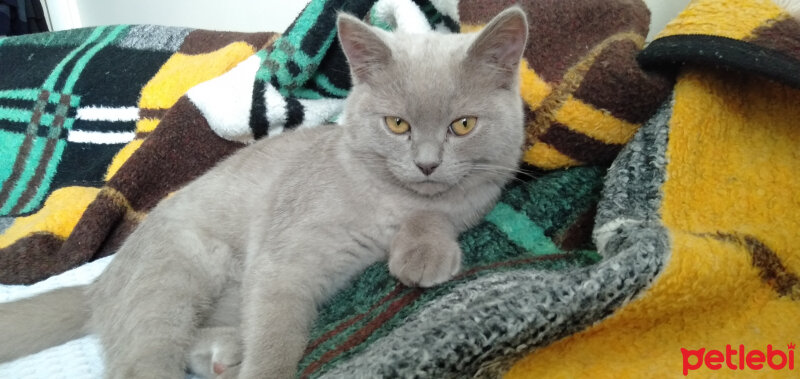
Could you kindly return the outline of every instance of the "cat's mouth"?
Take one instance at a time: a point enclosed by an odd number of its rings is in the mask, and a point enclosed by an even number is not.
[[[425,176],[419,173],[415,172],[410,173],[402,169],[402,167],[395,165],[389,165],[388,171],[396,183],[420,195],[432,197],[443,193],[453,188],[461,180],[461,176],[457,178],[439,175]]]
[[[429,196],[433,196],[445,192],[451,188],[450,184],[432,180],[428,179],[422,181],[407,183],[406,182],[406,186],[412,190],[422,195]]]

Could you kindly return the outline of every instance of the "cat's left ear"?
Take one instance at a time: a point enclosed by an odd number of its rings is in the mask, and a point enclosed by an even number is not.
[[[520,7],[514,6],[502,12],[493,18],[479,33],[467,52],[467,61],[481,65],[501,74],[505,74],[512,80],[516,80],[517,70],[527,42],[528,34],[528,25],[526,15]]]

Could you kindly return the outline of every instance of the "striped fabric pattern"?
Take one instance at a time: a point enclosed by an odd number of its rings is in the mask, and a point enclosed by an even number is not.
[[[0,214],[10,220],[0,236],[0,280],[4,283],[31,283],[112,252],[155,203],[168,192],[186,181],[177,172],[200,174],[200,160],[188,154],[170,157],[152,153],[143,160],[129,160],[153,134],[160,122],[188,89],[202,81],[221,75],[275,39],[275,33],[242,34],[165,27],[120,25],[29,35],[0,39],[0,151]],[[151,138],[159,151],[170,151],[166,146],[181,132],[169,127],[163,132],[174,136]],[[169,169],[153,167],[154,159],[171,162]],[[194,138],[200,146],[210,141]]]
[[[77,82],[88,64],[102,49],[116,40],[126,30],[125,26],[101,27],[94,30],[83,41],[68,52],[45,78],[39,87],[10,89],[0,92],[0,119],[9,121],[9,126],[3,128],[1,145],[10,150],[2,155],[15,157],[10,170],[3,170],[0,180],[3,184],[0,190],[0,215],[11,215],[28,213],[37,208],[49,190],[59,162],[69,141],[75,139],[75,134],[83,132],[74,128],[78,108],[81,103],[81,96],[73,93]],[[90,141],[91,145],[101,141]]]

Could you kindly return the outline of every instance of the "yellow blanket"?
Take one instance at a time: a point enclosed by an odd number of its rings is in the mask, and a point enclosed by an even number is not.
[[[506,378],[573,377],[797,377],[800,372],[800,358],[795,346],[800,340],[800,163],[800,24],[774,3],[764,0],[696,0],[644,51],[639,60],[649,66],[681,64],[672,99],[647,123],[611,167],[594,234],[601,253],[607,256],[625,253],[626,249],[650,249],[663,256],[663,267],[648,289],[600,323],[522,358],[508,373]]]

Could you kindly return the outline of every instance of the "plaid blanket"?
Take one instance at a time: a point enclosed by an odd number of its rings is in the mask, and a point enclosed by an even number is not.
[[[0,283],[32,283],[112,253],[157,202],[247,143],[295,129],[336,121],[350,84],[346,62],[335,38],[335,11],[346,11],[386,29],[476,30],[513,1],[312,0],[286,32],[246,34],[138,25],[121,25],[0,39],[0,205]],[[644,288],[661,264],[655,258],[622,267],[612,258],[602,263],[590,237],[606,166],[667,97],[672,84],[670,77],[641,70],[635,59],[647,32],[649,13],[641,0],[522,0],[531,21],[531,37],[522,67],[522,96],[529,112],[524,171],[481,224],[459,237],[465,254],[464,271],[450,283],[426,291],[398,285],[382,263],[371,267],[323,308],[298,374],[304,377],[376,377],[498,375],[526,352],[578,331],[605,317]]]

